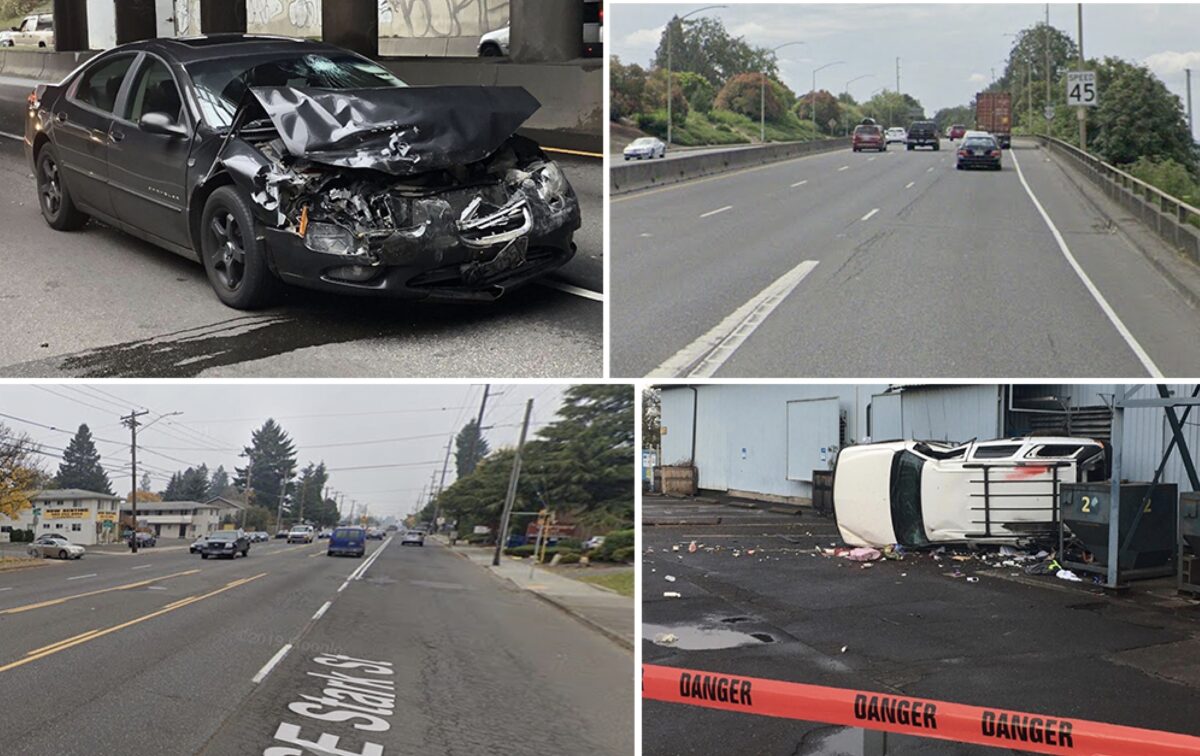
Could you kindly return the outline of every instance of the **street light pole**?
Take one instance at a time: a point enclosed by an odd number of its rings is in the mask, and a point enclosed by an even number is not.
[[[497,535],[497,542],[492,562],[493,566],[498,566],[506,538],[509,521],[515,499],[521,468],[521,458],[529,424],[534,399],[527,400],[523,424],[515,454],[508,488]]]
[[[667,148],[672,144],[672,37],[672,30],[675,21],[679,21],[682,29],[682,21],[688,17],[702,11],[728,7],[724,5],[710,5],[692,11],[682,16],[672,18],[667,24],[667,83],[666,92],[668,121],[667,126]]]
[[[131,502],[131,547],[132,553],[137,553],[138,549],[137,540],[137,469],[136,460],[137,438],[137,429],[141,425],[137,418],[150,413],[144,410],[140,412],[131,409],[130,415],[119,418],[121,422],[131,429],[131,471],[132,489],[130,498]],[[181,412],[172,412],[158,417],[143,427],[147,428],[165,418],[182,414]]]
[[[760,142],[765,143],[765,87],[767,79],[766,66],[765,58],[763,68],[761,73],[760,86]],[[803,41],[796,41],[782,44],[768,51],[773,54],[777,50],[790,45],[805,44]]]
[[[835,61],[813,69],[812,75],[812,88],[810,94],[810,101],[812,112],[812,119],[814,127],[819,133],[819,127],[818,127],[815,107],[816,103],[816,73],[828,67],[846,63],[843,61]]]

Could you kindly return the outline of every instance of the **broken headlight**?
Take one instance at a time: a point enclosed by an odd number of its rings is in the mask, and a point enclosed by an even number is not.
[[[316,222],[308,223],[305,235],[305,247],[311,251],[327,254],[344,255],[354,254],[354,237],[348,229],[334,224]]]
[[[556,163],[552,161],[547,163],[535,174],[538,193],[543,202],[549,203],[560,198],[567,192],[569,185],[564,174]]]

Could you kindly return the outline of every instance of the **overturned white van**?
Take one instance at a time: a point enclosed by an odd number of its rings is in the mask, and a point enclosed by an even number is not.
[[[972,542],[1003,544],[1056,532],[1059,483],[1102,480],[1107,476],[1105,447],[1101,442],[1084,438],[1058,437],[1020,437],[959,444],[910,440],[854,445],[841,449],[834,467],[833,506],[842,539],[849,545],[881,547],[894,544],[917,548],[939,543]]]

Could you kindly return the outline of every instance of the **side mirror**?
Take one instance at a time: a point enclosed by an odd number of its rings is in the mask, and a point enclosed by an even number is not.
[[[139,127],[145,132],[153,134],[182,136],[187,134],[187,128],[177,123],[170,115],[162,112],[150,112],[142,115],[138,123]]]

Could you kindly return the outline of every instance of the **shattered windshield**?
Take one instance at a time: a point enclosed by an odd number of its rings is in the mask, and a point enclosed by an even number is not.
[[[893,459],[890,493],[893,530],[900,545],[912,547],[920,547],[928,544],[924,526],[921,496],[921,474],[925,461],[909,451],[899,451]]]
[[[358,89],[406,87],[405,83],[374,62],[349,54],[313,54],[283,57],[253,56],[202,61],[187,66],[205,122],[218,129],[228,126],[248,86],[278,86],[327,89]]]

